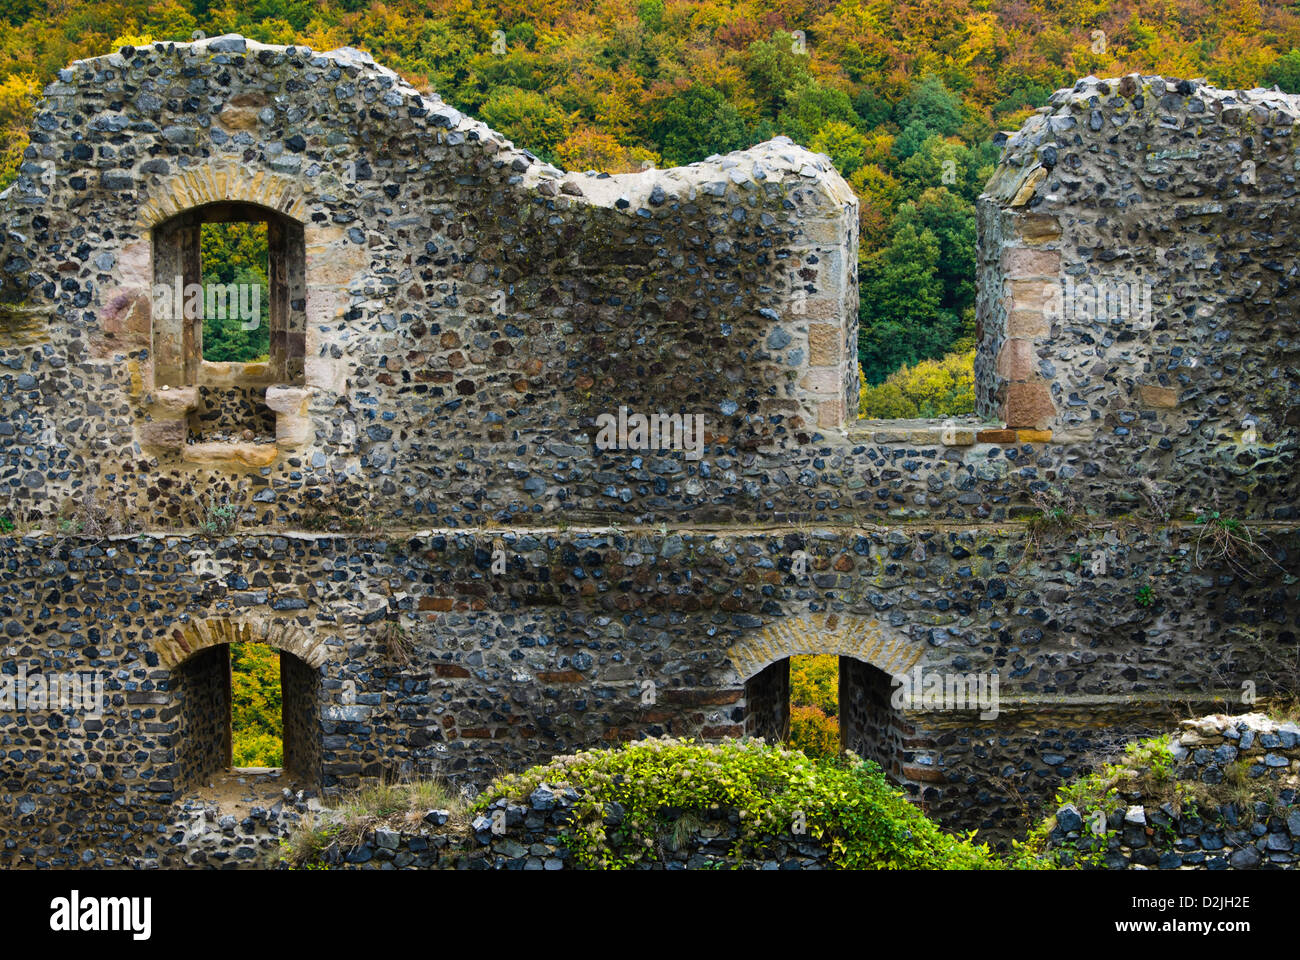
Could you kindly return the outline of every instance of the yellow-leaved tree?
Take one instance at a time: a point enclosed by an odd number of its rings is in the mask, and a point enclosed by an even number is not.
[[[40,91],[40,84],[36,77],[30,74],[12,74],[0,81],[0,132],[3,136],[3,151],[0,155],[0,189],[6,188],[17,178],[24,152],[28,145],[28,132],[33,108]]]
[[[840,748],[840,733],[838,716],[838,693],[839,659],[836,655],[803,655],[790,657],[790,745],[803,751],[807,756],[829,758],[838,756]]]
[[[859,416],[870,419],[930,419],[974,413],[974,347],[951,353],[937,360],[923,360],[912,366],[901,367],[877,386],[870,386],[862,376],[859,400]]]

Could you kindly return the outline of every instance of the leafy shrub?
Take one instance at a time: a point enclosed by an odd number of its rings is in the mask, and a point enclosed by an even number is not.
[[[791,725],[789,741],[791,747],[801,750],[809,757],[830,759],[836,757],[840,751],[840,732],[838,719],[830,716],[817,707],[791,705]]]
[[[283,767],[283,743],[280,738],[270,733],[244,730],[236,732],[232,745],[232,766],[236,768],[259,767]]]
[[[792,705],[806,707],[816,707],[828,716],[835,716],[838,711],[838,680],[839,662],[838,657],[832,654],[794,656],[790,658],[790,688]]]
[[[1265,69],[1263,76],[1263,85],[1268,86],[1276,85],[1289,94],[1300,93],[1300,51],[1293,49],[1276,60]]]
[[[654,856],[655,842],[685,816],[703,817],[707,811],[733,807],[739,814],[743,837],[731,856],[750,854],[761,848],[764,836],[791,836],[792,823],[805,822],[808,838],[825,844],[834,866],[851,869],[993,869],[1041,865],[1026,855],[1009,864],[971,837],[946,834],[890,784],[876,764],[851,756],[843,760],[816,760],[786,748],[754,740],[737,740],[715,745],[698,744],[690,740],[650,739],[610,750],[591,751],[555,758],[549,763],[495,781],[480,796],[473,809],[482,811],[499,798],[522,804],[540,784],[573,788],[581,794],[560,837],[581,867],[623,869]],[[607,804],[617,802],[625,813],[618,826],[606,825]]]

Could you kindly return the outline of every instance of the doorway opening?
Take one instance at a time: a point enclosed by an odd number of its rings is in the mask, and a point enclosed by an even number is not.
[[[810,740],[817,755],[833,756],[846,749],[865,759],[874,760],[895,782],[902,782],[902,767],[908,724],[900,708],[892,704],[894,684],[888,673],[866,662],[847,656],[824,654],[818,655],[785,657],[760,670],[745,682],[745,734],[790,744],[796,735],[805,742],[795,744],[811,755],[806,745]],[[827,708],[834,707],[833,718]]]
[[[177,782],[182,789],[206,785],[226,774],[264,772],[313,790],[319,788],[322,757],[320,717],[321,673],[295,655],[258,642],[219,644],[201,650],[173,669],[173,687],[179,706],[179,735],[177,739]]]

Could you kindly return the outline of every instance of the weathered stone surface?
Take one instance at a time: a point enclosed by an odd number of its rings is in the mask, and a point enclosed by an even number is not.
[[[1012,382],[1007,385],[1007,394],[1005,419],[1008,427],[1040,430],[1045,429],[1052,423],[1056,412],[1048,386],[1041,381]]]
[[[1141,385],[1140,390],[1140,395],[1143,403],[1149,407],[1167,409],[1174,409],[1178,403],[1178,391],[1174,389],[1155,385]]]
[[[1300,868],[1300,746],[1288,747],[1284,764],[1249,777],[1248,786],[1271,800],[1252,804],[1240,802],[1240,787],[1227,787],[1194,805],[1157,801],[1132,791],[1123,792],[1128,805],[1101,825],[1093,814],[1085,820],[1073,804],[1058,808],[1048,839],[1048,848],[1065,848],[1076,856],[1103,841],[1107,852],[1102,864],[1107,870],[1157,866],[1161,869],[1256,869],[1266,862],[1272,870]],[[1238,757],[1245,742],[1245,762],[1268,755],[1263,739],[1299,743],[1300,726],[1255,713],[1232,716],[1217,714],[1182,721],[1183,734],[1173,748],[1176,781],[1195,781],[1203,799],[1207,790],[1223,780],[1217,765]],[[1120,763],[1140,774],[1130,759]],[[1111,831],[1097,840],[1100,825]],[[1182,747],[1190,743],[1199,747],[1191,752]]]
[[[0,623],[17,661],[104,674],[109,696],[103,717],[48,726],[0,712],[6,782],[20,815],[0,820],[0,863],[55,863],[91,848],[116,857],[164,858],[177,794],[222,759],[226,623],[284,651],[286,746],[325,795],[437,765],[464,786],[574,749],[661,733],[703,737],[779,731],[790,700],[779,665],[807,649],[844,656],[845,737],[952,828],[1015,833],[1018,803],[989,774],[1012,769],[1017,791],[1043,798],[1098,750],[1197,696],[1264,676],[1263,653],[1222,626],[1249,623],[1271,641],[1300,627],[1279,594],[1282,573],[1297,575],[1294,340],[1281,334],[1299,306],[1290,273],[1290,153],[1261,146],[1256,193],[1223,176],[1242,126],[1159,124],[1183,106],[1145,106],[1144,122],[1101,132],[1060,123],[1069,109],[1029,119],[1060,154],[1049,169],[1016,140],[979,205],[977,419],[857,424],[857,200],[826,160],[782,138],[686,168],[607,176],[559,172],[355,51],[312,53],[228,38],[79,61],[35,118],[58,177],[40,205],[5,201],[3,298],[0,320],[0,463],[14,535],[0,536]],[[271,211],[282,281],[267,364],[214,365],[197,356],[194,332],[142,308],[141,293],[183,259],[197,210]],[[917,666],[948,675],[998,674],[1000,713],[890,707],[890,671]],[[1189,520],[1212,489],[1242,522],[1267,526],[1269,550],[1235,565],[1194,553]],[[1152,280],[1153,297],[1045,296],[1039,272],[1105,288],[1124,268]],[[599,442],[601,417],[622,411],[667,422],[670,443]],[[1078,499],[1079,529],[1030,538],[1023,520],[1059,491]],[[97,802],[109,756],[130,823]],[[1178,408],[1143,405],[1137,385],[1151,380],[1179,393]],[[1079,200],[1118,180],[1133,184],[1122,208]],[[1170,520],[1144,514],[1137,477],[1151,479]],[[1151,607],[1134,603],[1135,571],[1154,587]],[[1198,87],[1212,115],[1235,105]],[[109,184],[93,161],[110,156],[120,165]],[[197,85],[210,107],[186,109]],[[134,105],[147,87],[162,108]]]

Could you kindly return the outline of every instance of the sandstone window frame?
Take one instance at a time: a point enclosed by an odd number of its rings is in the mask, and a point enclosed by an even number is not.
[[[150,342],[154,364],[154,387],[168,391],[180,391],[182,412],[193,417],[199,406],[199,388],[241,388],[265,394],[265,404],[275,412],[276,440],[301,437],[301,414],[305,397],[305,356],[307,320],[307,279],[306,224],[260,204],[243,201],[221,201],[182,210],[150,229],[154,289],[185,290],[191,284],[202,284],[201,234],[204,223],[263,223],[267,226],[270,336],[269,359],[265,362],[215,362],[203,359],[203,316],[187,318],[173,307],[160,309],[155,296]]]

